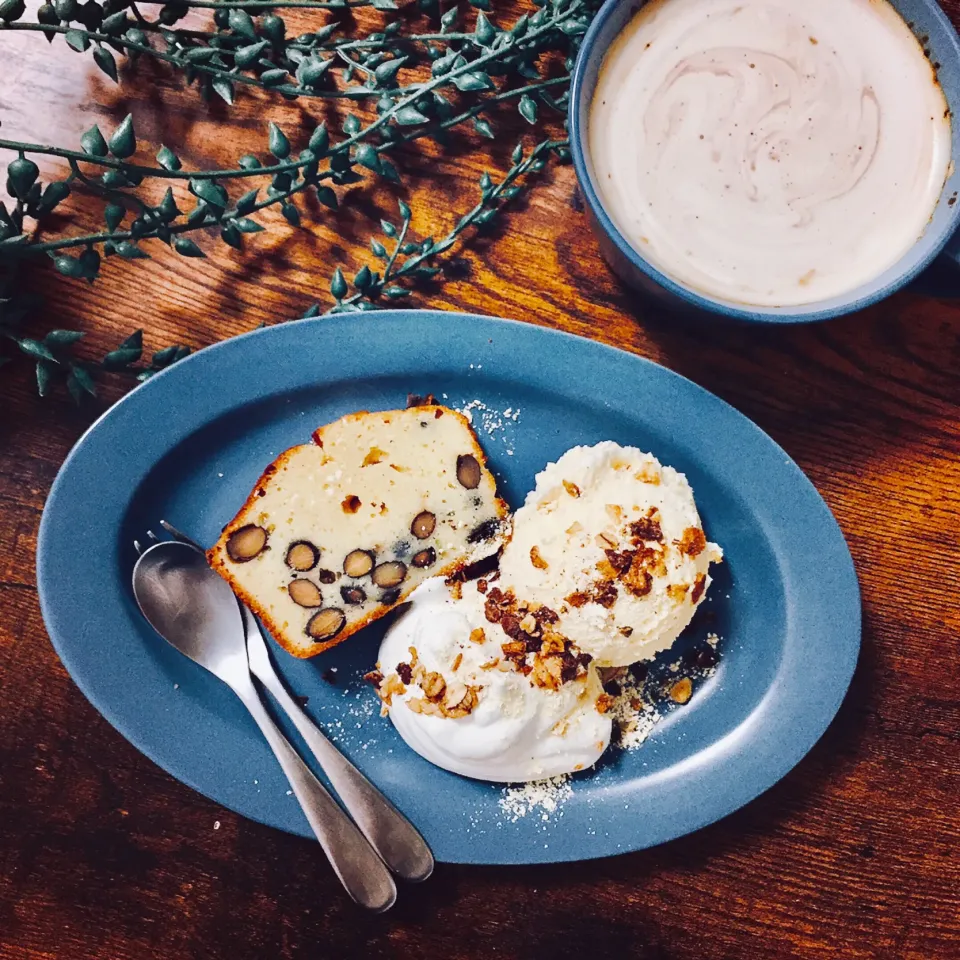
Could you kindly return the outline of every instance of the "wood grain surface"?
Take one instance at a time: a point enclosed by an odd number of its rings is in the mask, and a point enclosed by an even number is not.
[[[479,958],[628,957],[646,960],[755,960],[797,958],[948,960],[960,957],[960,573],[960,303],[905,292],[862,314],[805,329],[764,329],[682,324],[624,290],[603,266],[578,201],[572,168],[558,169],[495,242],[474,242],[463,253],[462,277],[415,299],[417,305],[491,313],[568,330],[653,358],[724,397],[770,433],[800,463],[829,503],[847,536],[861,579],[865,619],[862,656],[850,694],[825,737],[786,779],[743,810],[703,831],[654,850],[592,863],[517,869],[441,867],[423,887],[402,890],[398,906],[384,917],[364,917],[347,901],[315,846],[236,817],[161,772],[114,731],[78,692],[49,645],[37,603],[33,554],[43,501],[67,451],[105,404],[75,409],[68,399],[38,400],[29,368],[3,371],[0,462],[0,956],[1,960],[193,958]],[[357,190],[358,211],[335,224],[316,210],[302,231],[279,227],[255,240],[246,258],[206,238],[203,264],[159,252],[146,264],[109,262],[93,288],[42,270],[27,278],[47,299],[30,328],[75,327],[88,331],[91,351],[142,325],[149,349],[182,340],[196,347],[298,314],[326,294],[331,269],[365,262],[365,210],[396,209],[389,195]],[[69,144],[94,121],[114,122],[133,109],[143,141],[181,144],[187,161],[233,157],[263,142],[264,101],[242,95],[232,112],[177,90],[168,73],[145,65],[118,90],[59,42],[51,49],[40,36],[0,36],[0,115],[5,136]],[[474,202],[476,178],[483,169],[504,170],[508,151],[466,142],[450,155],[404,156],[419,235],[438,233]],[[295,130],[315,106],[271,105],[268,115]],[[119,380],[104,391],[109,401],[128,387]],[[944,5],[960,23],[960,1]]]

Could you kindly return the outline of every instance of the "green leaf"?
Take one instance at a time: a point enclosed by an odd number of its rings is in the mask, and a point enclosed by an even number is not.
[[[191,225],[196,225],[205,221],[210,211],[205,201],[199,200],[194,209],[187,215],[187,223]]]
[[[237,228],[241,233],[255,233],[264,231],[265,228],[257,222],[247,217],[241,217],[234,221]]]
[[[106,354],[101,363],[103,369],[109,371],[116,371],[124,369],[133,363],[139,360],[142,355],[142,330],[137,330],[123,341],[116,349]]]
[[[87,33],[78,29],[67,30],[64,36],[67,44],[73,49],[78,52],[85,52],[90,46],[90,41]]]
[[[44,191],[38,207],[38,213],[46,213],[51,211],[70,195],[71,190],[69,184],[63,181],[54,181],[48,185]]]
[[[158,163],[165,169],[171,171],[176,171],[180,170],[182,166],[181,162],[177,156],[169,147],[162,145],[156,156]]]
[[[254,23],[249,14],[245,10],[235,8],[230,10],[228,22],[230,28],[236,34],[252,41],[256,39],[256,31]]]
[[[132,117],[128,114],[111,136],[108,143],[110,152],[119,159],[126,159],[133,155],[136,150],[136,140]]]
[[[211,82],[212,89],[221,97],[221,99],[229,105],[234,104],[234,86],[231,82],[222,77],[214,77]]]
[[[319,304],[313,304],[303,313],[300,319],[307,319],[319,316],[320,312],[320,308]]]
[[[191,178],[189,182],[189,190],[196,196],[212,207],[222,210],[226,208],[228,201],[227,193],[222,186],[209,179],[203,179]]]
[[[491,125],[488,121],[479,118],[474,121],[475,130],[482,136],[488,139],[495,139],[495,134]]]
[[[408,105],[399,109],[395,115],[396,121],[402,125],[413,125],[428,122],[428,118],[414,106]]]
[[[374,238],[370,242],[371,251],[378,257],[382,259],[387,259],[387,252],[385,246],[379,241]]]
[[[407,61],[406,57],[396,58],[380,64],[375,70],[374,74],[379,84],[387,86],[393,84],[399,71]]]
[[[330,287],[331,293],[338,302],[344,298],[347,294],[348,290],[347,283],[339,266],[335,271],[332,278]]]
[[[530,96],[525,94],[521,98],[519,102],[518,108],[521,115],[528,123],[535,124],[538,116],[538,107],[536,102]]]
[[[148,259],[149,255],[141,249],[135,244],[128,241],[122,241],[116,245],[116,253],[125,259],[133,260],[134,259]]]
[[[190,349],[181,345],[171,345],[154,353],[151,359],[151,363],[154,367],[165,368],[182,359],[190,353]]]
[[[126,28],[128,24],[127,16],[125,10],[120,10],[105,17],[100,26],[100,32],[113,36],[119,36]]]
[[[91,245],[80,254],[79,259],[83,272],[83,277],[91,283],[95,280],[99,273],[101,262],[101,256]]]
[[[69,22],[74,19],[77,12],[77,0],[53,0],[54,9],[59,20],[65,22]]]
[[[511,160],[514,165],[519,164],[523,158],[523,147],[522,143],[518,143],[511,154]]]
[[[262,32],[275,44],[279,45],[284,42],[286,26],[284,20],[280,17],[274,14],[269,14],[262,18],[260,25]]]
[[[476,25],[474,33],[478,42],[483,45],[486,46],[493,42],[497,35],[497,30],[482,12],[477,15]]]
[[[386,288],[383,292],[388,297],[392,299],[398,299],[409,295],[409,291],[401,287],[395,285]]]
[[[173,243],[174,248],[178,254],[186,257],[195,258],[205,258],[206,254],[202,250],[195,242],[188,238],[180,236],[176,238]]]
[[[249,213],[256,205],[259,193],[259,187],[249,191],[239,198],[236,204],[237,213],[244,214]]]
[[[16,341],[21,351],[26,354],[35,358],[47,360],[56,363],[56,358],[49,348],[39,341],[31,338],[23,338]]]
[[[242,169],[249,170],[259,169],[262,165],[258,158],[249,154],[245,154],[238,159],[238,164]]]
[[[97,391],[92,378],[86,369],[79,365],[72,365],[70,374],[68,377],[68,390],[70,387],[70,381],[73,380],[83,392],[93,397],[97,397]]]
[[[286,69],[279,68],[264,71],[259,77],[264,86],[269,87],[277,86],[286,82],[288,78],[289,74]]]
[[[381,160],[378,153],[373,146],[367,143],[362,143],[357,146],[355,156],[358,163],[362,166],[374,172],[380,172],[382,168]]]
[[[60,329],[55,329],[48,332],[44,338],[44,344],[52,348],[61,347],[68,347],[83,338],[86,335],[80,331]]]
[[[112,203],[108,203],[104,209],[104,219],[110,232],[115,232],[117,228],[125,217],[126,211],[124,207],[118,204]]]
[[[397,235],[396,227],[390,222],[384,219],[381,219],[381,228],[383,233],[390,238],[395,238]]]
[[[271,121],[269,124],[269,136],[268,140],[270,152],[278,159],[283,160],[289,156],[290,152],[290,145],[289,140],[277,124]]]
[[[237,48],[234,54],[234,59],[235,65],[241,69],[247,69],[256,62],[260,55],[269,45],[265,39],[258,42]]]
[[[394,166],[389,160],[381,159],[380,164],[381,168],[380,173],[384,178],[390,182],[398,184],[402,181],[398,172]]]
[[[392,10],[397,9],[397,4],[392,0],[372,0],[372,4],[375,9],[382,10]]]
[[[325,156],[329,145],[329,135],[325,124],[321,123],[316,127],[311,135],[308,143],[308,147],[314,154],[318,158]]]
[[[34,162],[23,157],[18,157],[9,163],[7,170],[8,178],[7,184],[8,191],[22,201],[27,201],[29,193],[39,174],[39,169]]]
[[[299,211],[295,204],[288,202],[281,205],[281,212],[285,219],[293,226],[300,226],[301,220]]]
[[[339,205],[337,196],[334,190],[328,186],[321,186],[317,188],[317,199],[325,206],[333,210],[337,210]]]
[[[471,6],[479,10],[489,11],[492,5],[490,0],[468,0]]]
[[[98,46],[94,49],[93,58],[98,67],[115,82],[118,82],[118,77],[116,61],[112,54],[106,48]]]
[[[315,56],[311,56],[301,61],[298,66],[296,76],[298,81],[301,85],[311,87],[320,83],[332,64],[332,60]]]
[[[239,250],[243,249],[241,233],[234,222],[226,222],[221,227],[221,240],[229,246],[235,249]]]
[[[453,79],[454,84],[458,90],[466,92],[472,92],[493,89],[494,85],[489,75],[482,71],[477,70],[465,73],[458,76]]]
[[[411,210],[408,204],[401,199],[398,202],[398,208],[402,219],[408,222],[411,218]]]
[[[157,209],[163,221],[166,223],[172,222],[181,212],[177,206],[173,193],[172,188],[168,187]]]
[[[343,125],[343,130],[347,135],[352,137],[361,131],[361,122],[357,116],[350,114],[345,118]]]
[[[372,282],[372,274],[367,265],[363,265],[354,278],[354,284],[357,289],[364,291],[368,289]]]
[[[40,396],[45,398],[49,393],[52,383],[59,370],[58,365],[42,359],[37,361],[36,368],[37,389]]]
[[[456,5],[441,16],[441,27],[444,32],[454,26],[457,22],[459,14],[459,9]]]

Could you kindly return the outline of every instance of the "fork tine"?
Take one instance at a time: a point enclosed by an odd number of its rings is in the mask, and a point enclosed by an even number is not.
[[[163,529],[176,540],[200,550],[204,549],[198,543],[168,522],[161,519],[160,524]]]
[[[143,553],[143,549],[141,544],[138,540],[134,539],[133,544],[138,554],[138,555]]]
[[[149,539],[155,543],[159,542],[158,538],[152,530],[146,530],[146,534]]]

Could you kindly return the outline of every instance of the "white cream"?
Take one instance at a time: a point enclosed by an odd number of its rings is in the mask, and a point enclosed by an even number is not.
[[[390,628],[380,648],[379,663],[384,675],[394,671],[398,664],[411,661],[410,646],[427,671],[436,671],[446,678],[479,688],[478,704],[468,716],[452,718],[415,713],[406,703],[424,696],[416,683],[407,686],[403,694],[392,694],[389,715],[398,733],[413,750],[437,766],[468,777],[492,781],[513,782],[542,779],[591,767],[609,745],[612,724],[609,714],[601,715],[595,705],[603,690],[593,667],[584,678],[563,684],[557,691],[540,688],[516,670],[483,669],[483,665],[502,658],[501,644],[508,639],[497,626],[487,622],[483,612],[483,598],[472,583],[464,586],[462,600],[454,601],[442,580],[436,579],[424,584],[413,594],[411,608]],[[485,630],[485,640],[479,644],[468,639],[477,626]]]
[[[620,666],[647,659],[670,647],[689,623],[710,586],[709,566],[723,557],[719,546],[704,540],[695,556],[679,548],[686,531],[703,529],[687,477],[638,449],[606,441],[591,447],[573,447],[537,476],[535,488],[514,516],[514,533],[501,558],[499,587],[513,589],[518,597],[545,604],[559,613],[557,629],[603,666]],[[618,581],[616,601],[610,608],[592,601],[575,608],[567,599],[577,591],[589,591],[602,575],[598,570],[607,549],[628,550],[636,546],[629,542],[628,525],[647,516],[655,508],[662,536],[663,570],[651,578],[647,594],[636,596]]]
[[[589,119],[590,148],[601,201],[625,237],[649,261],[677,281],[707,295],[752,305],[783,306],[811,303],[842,294],[878,277],[911,247],[924,230],[939,198],[950,164],[951,136],[947,106],[930,64],[906,24],[886,0],[655,0],[645,5],[612,46],[602,68]]]

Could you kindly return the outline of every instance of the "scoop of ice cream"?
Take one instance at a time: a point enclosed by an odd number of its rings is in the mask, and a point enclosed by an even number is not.
[[[483,780],[509,782],[541,779],[591,767],[605,750],[611,737],[611,718],[597,710],[606,698],[593,665],[575,665],[566,677],[560,665],[551,673],[548,668],[561,661],[560,653],[543,658],[537,652],[505,654],[513,640],[485,615],[487,599],[472,582],[456,588],[459,598],[438,578],[425,583],[414,592],[411,606],[389,630],[379,652],[380,690],[395,728],[410,747],[433,764],[462,775]],[[534,632],[541,637],[546,632],[538,627]]]
[[[687,477],[638,449],[606,441],[591,447],[575,446],[537,476],[536,485],[514,517],[513,537],[502,555],[500,587],[513,589],[516,595],[550,606],[559,614],[557,629],[602,665],[619,666],[646,659],[671,646],[690,621],[710,586],[709,565],[722,559],[722,549],[706,539]]]

